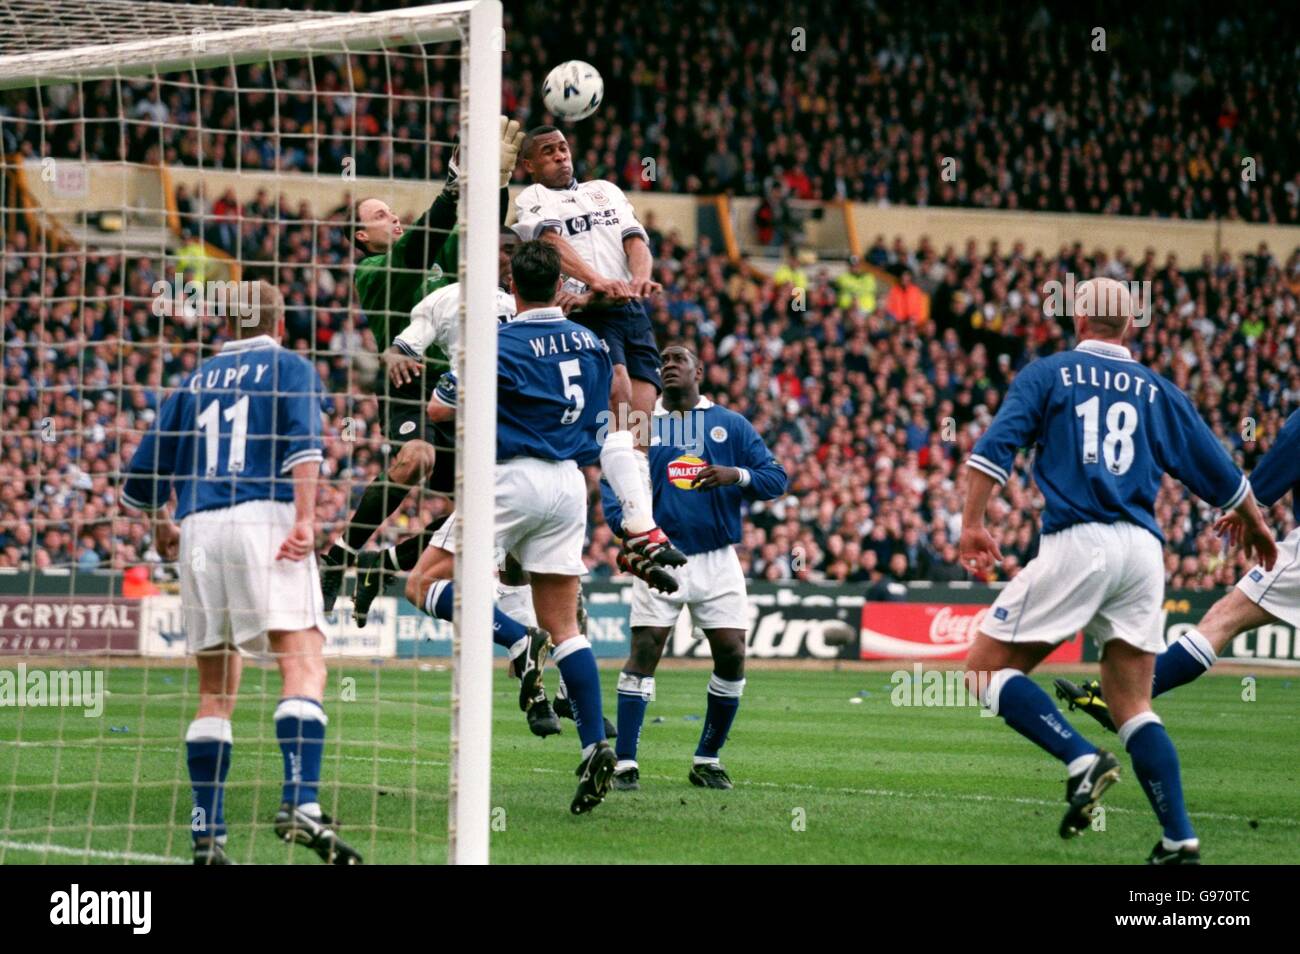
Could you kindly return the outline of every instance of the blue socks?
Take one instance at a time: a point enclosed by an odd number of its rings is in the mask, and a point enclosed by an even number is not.
[[[558,667],[565,684],[582,746],[585,759],[597,743],[605,739],[599,672],[594,654],[586,637],[576,636],[563,642],[553,650],[552,659]]]
[[[714,672],[708,686],[706,714],[700,740],[695,753],[695,762],[718,761],[719,752],[725,743],[739,706],[745,683],[745,679],[733,680],[722,679]]]
[[[1155,697],[1194,680],[1208,670],[1216,661],[1216,654],[1207,639],[1196,630],[1190,630],[1168,647],[1165,652],[1157,656],[1151,696]]]
[[[426,595],[424,609],[426,613],[437,618],[449,621],[453,620],[454,596],[453,582],[449,580],[439,580],[432,585]],[[508,650],[526,636],[526,627],[505,614],[493,605],[493,642]]]
[[[625,671],[620,673],[617,688],[617,723],[618,735],[615,741],[615,749],[619,762],[635,763],[641,730],[648,704],[654,697],[655,679],[653,675],[644,675]]]
[[[1080,757],[1094,754],[1098,749],[1075,731],[1046,693],[1024,674],[1015,669],[1003,669],[994,674],[985,692],[984,703],[994,715],[1000,715],[1010,726],[1061,761],[1068,765]]]
[[[305,697],[289,697],[281,700],[274,714],[276,733],[284,759],[284,783],[282,801],[297,805],[317,805],[327,718],[319,702]]]
[[[224,838],[226,831],[224,816],[224,784],[230,767],[233,747],[233,739],[230,720],[214,716],[195,719],[189,726],[186,736],[187,761],[192,785],[193,811],[191,822],[192,839],[196,840],[209,837]]]
[[[1177,844],[1190,841],[1196,838],[1186,811],[1181,783],[1179,762],[1174,744],[1155,712],[1147,711],[1132,718],[1119,728],[1118,734],[1131,757],[1134,770],[1162,826],[1166,848],[1174,848]]]

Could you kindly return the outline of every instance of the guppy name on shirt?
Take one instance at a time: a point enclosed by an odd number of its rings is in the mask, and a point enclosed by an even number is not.
[[[1143,388],[1147,389],[1147,399],[1149,404],[1154,402],[1160,389],[1140,376],[1124,371],[1112,372],[1108,369],[1099,369],[1095,366],[1085,366],[1077,363],[1073,369],[1075,376],[1071,377],[1071,367],[1061,366],[1060,372],[1063,383],[1066,387],[1072,387],[1077,384],[1124,392],[1132,391],[1136,397],[1141,397]]]
[[[536,357],[594,349],[604,349],[603,343],[588,331],[575,331],[568,332],[529,339],[528,343]]]
[[[197,394],[202,389],[229,389],[233,384],[236,388],[242,385],[245,376],[255,369],[254,383],[260,383],[264,375],[269,369],[269,363],[245,363],[237,367],[215,368],[207,370],[206,373],[196,373],[188,384],[188,389]]]

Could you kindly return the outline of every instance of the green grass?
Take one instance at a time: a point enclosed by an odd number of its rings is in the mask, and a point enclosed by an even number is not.
[[[1159,830],[1126,761],[1123,782],[1106,795],[1106,828],[1065,843],[1055,834],[1063,806],[1062,768],[1002,724],[969,708],[905,708],[891,705],[889,673],[873,671],[754,670],[724,759],[738,786],[728,793],[695,789],[685,779],[701,725],[707,671],[664,668],[641,739],[642,792],[613,794],[591,816],[569,816],[578,746],[571,722],[562,736],[543,741],[530,736],[515,703],[514,684],[498,671],[495,690],[493,802],[499,827],[492,835],[493,861],[512,863],[1080,863],[1141,862]],[[187,859],[189,802],[182,736],[193,710],[196,686],[192,670],[109,669],[106,685],[112,693],[102,718],[89,720],[73,709],[0,709],[0,861],[10,863]],[[326,780],[321,800],[370,863],[439,863],[445,859],[449,673],[380,667],[331,672]],[[1256,702],[1242,702],[1241,676],[1212,675],[1159,701],[1158,708],[1179,747],[1188,801],[1207,863],[1300,863],[1300,676],[1259,675]],[[319,864],[311,853],[276,842],[267,822],[278,804],[281,769],[271,718],[278,693],[278,676],[249,668],[235,719],[236,745],[227,802],[233,852],[240,862]],[[1117,748],[1117,741],[1078,712],[1073,723],[1097,743]],[[612,715],[615,671],[604,670],[607,713]],[[339,699],[343,676],[355,678],[355,702]],[[50,843],[77,853],[47,853]]]

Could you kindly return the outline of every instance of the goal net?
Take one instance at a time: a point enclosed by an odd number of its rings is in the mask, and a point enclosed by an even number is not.
[[[366,489],[394,463],[403,443],[393,416],[412,414],[423,434],[424,401],[399,395],[380,356],[415,292],[460,280],[460,412],[438,454],[456,453],[453,497],[433,493],[426,480],[388,484],[381,515],[361,532],[361,556],[400,543],[455,507],[458,536],[492,538],[492,496],[461,491],[493,486],[495,339],[465,333],[466,315],[495,313],[502,15],[499,0],[477,0],[358,15],[114,0],[0,0],[0,376],[0,863],[190,862],[192,835],[218,831],[191,798],[192,741],[222,743],[217,727],[232,703],[223,805],[227,854],[237,863],[320,863],[309,851],[283,842],[272,827],[288,774],[297,779],[308,732],[299,722],[296,757],[286,751],[281,698],[315,679],[309,654],[253,641],[241,667],[228,659],[205,690],[188,647],[220,628],[241,639],[266,620],[296,620],[307,604],[292,572],[268,569],[257,539],[284,540],[293,518],[292,462],[231,403],[204,407],[184,433],[165,432],[164,401],[206,361],[226,354],[283,299],[283,344],[322,380],[323,444],[312,551],[320,555],[344,535]],[[403,598],[400,576],[387,575],[363,621],[354,617],[360,576],[350,570],[325,625],[324,744],[317,801],[367,863],[486,862],[489,826],[492,547],[458,547],[455,627],[423,616]],[[149,430],[206,465],[231,505],[183,519],[177,555],[142,504],[170,498],[170,479],[155,470],[146,502],[128,466]],[[360,238],[364,199],[392,211],[414,237],[442,248],[444,269],[397,265],[383,276],[383,307],[358,293],[357,262],[396,243],[396,230]],[[448,228],[412,229],[442,190],[457,142],[460,172],[454,243]],[[285,464],[273,513],[243,502],[259,448]],[[312,397],[286,380],[273,386],[278,409]],[[183,613],[182,585],[197,587],[207,616]],[[228,379],[191,387],[239,391]]]

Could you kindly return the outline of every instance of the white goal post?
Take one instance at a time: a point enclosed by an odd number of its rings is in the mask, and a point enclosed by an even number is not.
[[[390,49],[397,46],[459,41],[461,78],[459,97],[461,197],[459,209],[461,298],[459,380],[460,407],[456,427],[457,457],[455,503],[457,509],[456,614],[452,656],[450,789],[448,799],[448,862],[485,864],[489,858],[494,566],[494,475],[496,444],[496,339],[470,326],[469,316],[494,315],[499,215],[499,130],[503,38],[501,0],[475,0],[364,14],[330,14],[112,0],[0,0],[0,89],[46,86],[95,79],[150,76],[251,63]],[[296,173],[276,172],[288,180]]]

